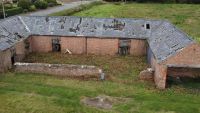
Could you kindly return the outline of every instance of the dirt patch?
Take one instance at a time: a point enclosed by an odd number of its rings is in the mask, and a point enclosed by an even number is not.
[[[110,109],[112,108],[114,104],[126,103],[129,99],[129,98],[113,97],[102,95],[98,96],[93,98],[85,97],[81,100],[82,103],[88,106],[93,107],[99,108],[102,109]]]

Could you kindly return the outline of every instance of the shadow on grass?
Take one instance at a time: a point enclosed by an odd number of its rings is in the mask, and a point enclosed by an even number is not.
[[[196,78],[184,77],[175,77],[177,78],[173,77],[168,77],[167,81],[167,85],[169,88],[174,87],[180,87],[185,89],[189,89],[189,92],[192,93],[196,93],[196,94],[200,93],[200,77]]]

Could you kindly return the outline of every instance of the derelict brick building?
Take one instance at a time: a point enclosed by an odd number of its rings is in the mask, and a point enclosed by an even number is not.
[[[155,71],[154,80],[158,88],[162,89],[166,87],[166,79],[167,75],[178,76],[188,76],[193,77],[200,76],[200,46],[185,34],[170,23],[166,21],[158,20],[130,19],[114,18],[116,19],[106,18],[93,18],[71,17],[49,17],[27,16],[16,16],[0,21],[0,73],[10,68],[15,61],[21,61],[25,56],[27,54],[31,52],[45,52],[58,51],[65,52],[67,48],[74,54],[91,54],[104,55],[129,54],[137,56],[147,55],[148,62]]]

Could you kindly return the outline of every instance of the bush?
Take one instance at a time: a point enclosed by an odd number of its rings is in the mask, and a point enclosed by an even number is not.
[[[19,1],[17,0],[13,0],[13,3],[17,3]]]
[[[44,0],[48,3],[52,3],[56,4],[58,2],[55,0]]]
[[[6,16],[6,17],[15,15],[19,14],[23,12],[23,9],[21,7],[18,7],[14,8],[5,10]],[[1,9],[0,14],[0,18],[3,18],[3,13]]]
[[[76,8],[69,9],[54,13],[50,14],[50,16],[62,16],[71,15],[77,12],[79,12],[83,10],[89,9],[95,6],[101,5],[104,3],[100,1],[95,1],[97,2],[93,2],[90,4],[81,5],[78,7],[74,7]]]
[[[31,5],[29,8],[29,11],[36,11],[36,9],[35,5]]]
[[[11,9],[15,7],[11,4],[4,4],[4,8],[7,9]],[[2,5],[0,3],[0,11],[2,9]]]
[[[35,4],[34,2],[36,8],[41,9],[46,9],[48,7],[48,3],[46,1],[42,0],[36,0]]]
[[[30,0],[19,0],[18,5],[20,7],[24,9],[30,9],[28,8],[32,5],[31,4]]]
[[[144,0],[136,0],[136,2],[142,3],[146,1]]]
[[[4,8],[7,9],[12,9],[13,7],[13,5],[11,4],[4,4]]]
[[[23,13],[27,13],[28,11],[28,9],[24,9],[23,12]]]
[[[57,1],[55,0],[45,0],[48,4],[49,7],[53,7],[53,6],[57,5]]]
[[[52,3],[48,3],[48,7],[52,7],[58,4]]]

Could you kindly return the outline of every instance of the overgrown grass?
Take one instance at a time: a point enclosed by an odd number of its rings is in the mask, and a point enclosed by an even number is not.
[[[113,79],[104,81],[85,81],[70,79],[63,79],[52,76],[41,74],[20,73],[10,72],[0,75],[0,112],[5,113],[31,112],[50,113],[98,113],[103,112],[118,113],[163,113],[167,112],[178,113],[196,113],[200,112],[200,93],[198,89],[196,90],[177,85],[165,90],[166,91],[160,91],[154,88],[154,86],[150,83],[139,81],[137,80],[139,71],[147,67],[145,63],[145,57],[119,56],[107,56],[81,55],[67,55],[56,53],[50,53],[46,54],[31,54],[27,57],[25,61],[30,62],[64,63],[75,64],[82,64],[95,65],[101,67],[105,70],[106,74],[113,77]],[[107,95],[115,97],[127,97],[131,100],[124,104],[115,104],[111,110],[104,110],[88,107],[80,103],[80,99],[86,96],[90,97],[94,97],[100,95]]]
[[[111,79],[118,80],[125,79],[123,80],[128,80],[132,78],[137,76],[141,70],[145,69],[147,66],[145,57],[141,57],[125,56],[105,56],[87,55],[69,55],[57,53],[50,53],[46,54],[46,53],[37,54],[34,53],[30,55],[23,61],[28,62],[36,62],[51,63],[56,64],[56,63],[75,64],[80,64],[93,65],[97,66],[101,68],[107,73],[110,78]],[[47,57],[50,56],[52,57]]]
[[[70,9],[65,10],[58,12],[50,14],[49,16],[58,16],[67,15],[71,15],[80,11],[89,9],[93,7],[93,6],[97,6],[103,4],[103,2],[97,1],[87,4],[81,5],[77,7]]]
[[[121,18],[139,18],[158,19],[166,19],[170,21],[192,37],[199,42],[200,42],[200,31],[199,33],[200,25],[200,5],[188,4],[155,4],[147,3],[141,4],[137,3],[119,4],[111,4],[107,4],[99,5],[86,10],[81,11],[73,14],[72,16],[76,16],[103,17],[107,17],[112,18],[116,17]],[[63,16],[69,15],[67,14],[59,14]]]

